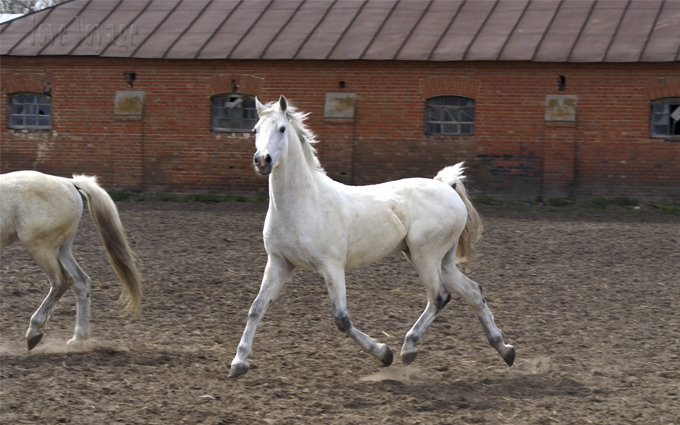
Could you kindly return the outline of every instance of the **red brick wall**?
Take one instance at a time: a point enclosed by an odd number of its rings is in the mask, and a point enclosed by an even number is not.
[[[432,176],[442,167],[465,159],[475,194],[514,199],[573,196],[578,199],[621,196],[642,199],[680,199],[680,143],[649,138],[649,103],[652,99],[680,95],[680,64],[554,64],[498,62],[434,62],[196,61],[128,60],[65,57],[39,58],[3,57],[1,70],[0,123],[1,133],[0,172],[31,168],[64,176],[75,172],[96,174],[108,188],[148,191],[264,192],[268,182],[251,171],[253,148],[249,135],[210,132],[210,96],[230,92],[234,81],[240,92],[259,96],[262,101],[276,100],[281,93],[301,109],[312,113],[308,121],[321,142],[317,146],[321,160],[330,176],[346,183],[365,184],[412,176]],[[474,137],[427,136],[424,132],[425,98],[439,95],[459,95],[476,99],[476,123]],[[53,130],[32,132],[10,130],[7,126],[7,94],[44,91],[52,93]],[[134,89],[146,92],[143,117],[115,117],[113,110],[115,92],[128,89],[122,74],[135,71]],[[566,123],[545,122],[545,96],[556,94],[578,95],[577,121]],[[358,94],[355,119],[323,119],[325,93],[342,91]],[[558,91],[557,76],[566,76],[566,90]]]

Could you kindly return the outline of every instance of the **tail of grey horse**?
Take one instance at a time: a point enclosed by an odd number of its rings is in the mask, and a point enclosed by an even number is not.
[[[122,285],[121,301],[124,303],[126,311],[133,316],[138,316],[141,311],[141,304],[142,282],[141,275],[138,269],[136,259],[130,247],[115,204],[108,194],[97,183],[95,177],[74,175],[72,182],[80,192],[86,197],[89,210],[105,248],[108,259],[120,281]]]
[[[456,263],[461,264],[466,264],[472,260],[475,247],[480,241],[483,231],[483,225],[480,216],[468,196],[467,191],[463,183],[465,176],[463,175],[464,163],[460,163],[444,168],[433,179],[441,181],[453,187],[464,203],[467,210],[467,219],[465,227],[459,239],[456,251]]]

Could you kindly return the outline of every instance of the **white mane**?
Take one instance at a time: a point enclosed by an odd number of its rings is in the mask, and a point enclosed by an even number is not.
[[[286,111],[286,117],[295,129],[302,146],[305,158],[313,169],[325,174],[325,171],[316,155],[317,151],[313,145],[319,142],[314,133],[305,123],[309,113],[304,113],[299,111],[294,107],[289,104]],[[276,112],[281,112],[278,108],[278,102],[270,102],[265,105],[265,109],[259,115],[267,115]]]

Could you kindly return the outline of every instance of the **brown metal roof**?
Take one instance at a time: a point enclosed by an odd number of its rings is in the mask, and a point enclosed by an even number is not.
[[[0,25],[0,54],[24,56],[55,55],[183,59],[219,59],[414,60],[455,61],[496,60],[559,62],[663,62],[680,60],[680,0],[73,0]]]

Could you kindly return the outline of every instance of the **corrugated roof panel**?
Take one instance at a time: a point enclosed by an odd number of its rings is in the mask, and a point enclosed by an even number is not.
[[[113,40],[102,52],[102,56],[125,57],[136,56],[136,52],[143,47],[145,43],[149,40],[159,27],[178,4],[178,0],[164,0],[153,2],[153,7],[148,7],[142,11],[135,20],[130,25],[133,30],[135,43],[132,45],[123,39],[127,34],[123,33]],[[156,57],[161,56],[157,53]]]
[[[173,45],[184,33],[192,22],[202,10],[208,0],[192,0],[191,2],[183,1],[177,4],[176,8],[172,10],[162,23],[139,48],[135,53],[135,57],[144,58],[163,57],[166,53]]]
[[[331,53],[328,59],[341,60],[360,59],[380,29],[382,24],[389,15],[396,3],[396,0],[369,0],[351,25],[341,37],[339,41]]]
[[[539,1],[531,1],[518,24],[507,42],[499,58],[502,60],[532,60],[536,50],[546,30],[550,24],[559,6],[560,0],[543,0]]]
[[[177,40],[173,46],[165,53],[165,58],[174,59],[179,59],[194,58],[199,55],[203,46],[210,41],[212,36],[218,29],[225,19],[227,19],[238,4],[240,0],[225,0],[217,1],[212,0],[202,9],[200,14],[191,24],[181,38]]]
[[[578,37],[584,24],[590,13],[594,4],[594,0],[571,0],[562,2],[558,11],[538,48],[534,60],[550,62],[563,62],[568,61],[572,48]]]
[[[279,0],[270,7],[266,9],[259,19],[251,29],[234,49],[230,56],[232,59],[259,59],[276,36],[284,27],[300,5],[303,0]]]
[[[493,10],[478,34],[468,49],[465,60],[495,60],[499,57],[504,46],[510,37],[513,30],[527,7],[528,0],[516,0],[509,2],[499,2]]]
[[[609,1],[601,1],[596,3],[586,23],[573,48],[569,60],[576,62],[599,62],[604,60],[608,49],[612,41],[625,10],[619,3]]]
[[[642,61],[650,61],[654,62],[667,61],[675,61],[680,60],[679,54],[680,46],[680,32],[678,23],[680,22],[680,2],[676,1],[665,1],[659,15],[652,33],[641,58]]]
[[[333,3],[333,0],[305,0],[293,17],[278,35],[268,46],[262,55],[262,59],[289,59],[293,58],[301,46],[314,29],[321,21]]]
[[[437,61],[488,60],[563,62],[581,62],[676,61],[680,59],[680,0],[72,0],[0,25],[0,54],[21,56],[52,55],[186,59],[236,59],[433,60]]]
[[[108,3],[92,1],[78,18],[79,26],[78,25],[79,41],[71,46],[70,55],[99,55],[112,42],[127,46],[128,55],[137,47],[133,44],[140,41],[136,38],[135,27],[129,24],[143,9],[147,2],[138,0],[125,0],[121,2],[112,2]]]
[[[655,21],[663,0],[634,0],[623,17],[619,28],[605,59],[606,61],[617,62],[633,62],[640,60],[640,53],[644,47]]]
[[[420,21],[404,44],[399,54],[398,59],[411,60],[427,60],[439,41],[447,30],[452,22],[459,9],[465,0],[434,0]]]
[[[218,30],[209,42],[203,48],[200,53],[199,58],[228,58],[232,50],[247,33],[253,24],[271,3],[271,0],[247,0],[239,3],[227,20]]]
[[[405,0],[401,0],[397,5],[373,41],[364,54],[364,59],[387,60],[394,59],[407,38],[429,4],[423,1]]]
[[[346,0],[336,2],[320,24],[303,44],[294,59],[326,59],[337,42],[354,19],[361,10],[366,0]]]
[[[469,47],[490,13],[496,5],[497,1],[487,0],[479,0],[475,1],[467,1],[459,11],[448,31],[442,38],[431,56],[431,60],[463,60],[466,53]]]
[[[80,41],[80,37],[90,20],[94,24],[98,24],[105,15],[97,16],[97,11],[102,8],[97,5],[86,1],[79,1],[67,4],[65,8],[54,8],[49,18],[50,23],[42,24],[47,27],[47,31],[43,31],[43,35],[46,36],[38,46],[35,54],[46,55],[61,55],[68,54],[71,49]],[[86,21],[82,21],[81,16],[94,15],[93,19]],[[110,11],[111,7],[105,8]],[[87,10],[92,8],[92,12]]]
[[[33,56],[38,54],[39,50],[52,40],[53,36],[52,28],[59,27],[51,22],[44,22],[48,15],[52,12],[51,8],[16,19],[4,24],[7,27],[1,34],[0,42],[2,54]]]

